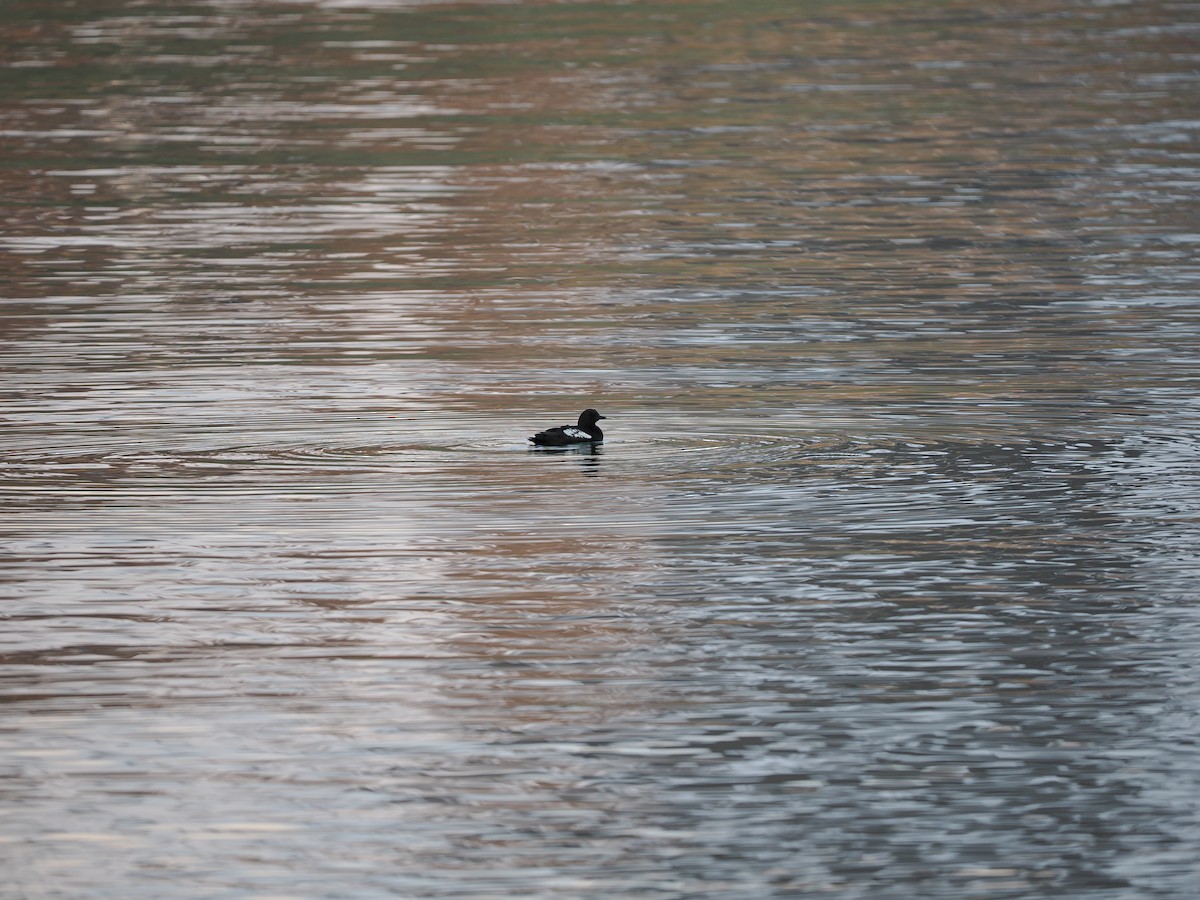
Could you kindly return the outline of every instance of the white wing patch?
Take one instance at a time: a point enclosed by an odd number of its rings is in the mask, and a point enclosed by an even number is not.
[[[579,428],[572,426],[563,427],[563,432],[566,437],[575,440],[590,440],[591,436],[589,433]]]

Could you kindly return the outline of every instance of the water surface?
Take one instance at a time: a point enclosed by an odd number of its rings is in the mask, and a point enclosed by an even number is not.
[[[1186,898],[1194,891],[1200,656],[1197,426],[1200,8],[1193,4],[1016,0],[1015,4],[662,0],[641,3],[81,2],[9,2],[0,13],[0,274],[4,521],[0,853],[13,897],[489,897]],[[523,438],[589,406],[610,417],[603,446],[534,452]]]

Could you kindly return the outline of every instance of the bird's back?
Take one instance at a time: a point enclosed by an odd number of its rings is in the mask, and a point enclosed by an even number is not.
[[[544,446],[561,446],[598,440],[595,436],[575,426],[559,426],[536,433],[530,439],[534,444]]]

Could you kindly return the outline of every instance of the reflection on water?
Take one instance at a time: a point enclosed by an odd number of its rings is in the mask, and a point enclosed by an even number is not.
[[[1190,897],[1196,851],[1197,571],[1197,150],[1195,12],[1189,5],[1019,0],[1018,5],[743,2],[147,4],[88,0],[55,8],[19,1],[0,9],[3,437],[3,827],[0,848],[14,896],[581,897]],[[603,446],[533,453],[523,437],[592,405],[610,416]]]

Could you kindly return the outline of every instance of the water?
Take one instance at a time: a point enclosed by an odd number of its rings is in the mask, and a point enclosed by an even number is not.
[[[11,898],[305,897],[1191,898],[1197,870],[1200,720],[1198,294],[1200,8],[1195,4],[1018,0],[1005,6],[764,0],[622,3],[9,2],[0,13],[0,278],[3,307],[3,615],[0,853]],[[608,415],[604,445],[565,452],[532,451],[523,438],[589,406]]]

